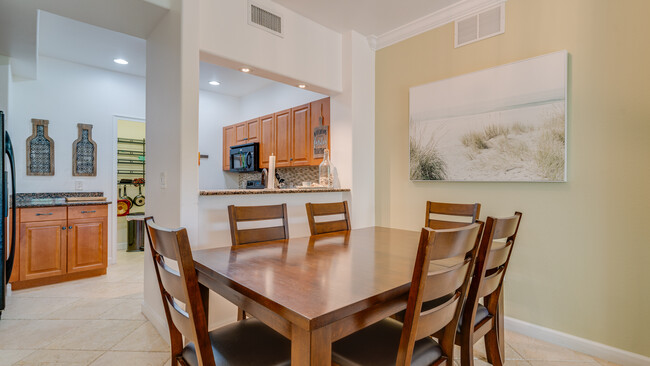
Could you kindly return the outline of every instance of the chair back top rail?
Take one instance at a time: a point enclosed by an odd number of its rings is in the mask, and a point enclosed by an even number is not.
[[[436,230],[440,229],[455,228],[465,226],[478,220],[481,206],[479,203],[470,204],[448,203],[427,201],[425,222],[425,226]],[[435,219],[431,219],[431,214],[450,216],[454,216],[465,217],[469,219],[469,222],[464,222]]]
[[[311,234],[314,235],[332,232],[350,230],[351,228],[348,204],[346,200],[341,202],[327,203],[306,203],[306,208]],[[342,215],[345,217],[341,220],[316,222],[314,217],[331,216],[334,215]]]

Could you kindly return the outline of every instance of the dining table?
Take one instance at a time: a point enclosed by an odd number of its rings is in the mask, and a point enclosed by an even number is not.
[[[331,365],[332,343],[350,334],[406,308],[408,295],[420,236],[420,232],[384,227],[369,227],[347,231],[243,245],[197,250],[193,254],[204,305],[208,310],[208,291],[212,290],[284,336],[291,341],[291,365]]]

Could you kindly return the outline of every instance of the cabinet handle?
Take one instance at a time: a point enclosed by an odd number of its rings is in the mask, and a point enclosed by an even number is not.
[[[66,227],[64,226],[63,225],[62,230],[66,230]]]
[[[95,213],[96,211],[97,210],[94,210],[90,211],[81,211],[81,213]]]
[[[51,215],[54,213],[36,213],[36,216],[46,216]]]
[[[74,227],[70,226],[69,225],[68,229],[72,229]]]

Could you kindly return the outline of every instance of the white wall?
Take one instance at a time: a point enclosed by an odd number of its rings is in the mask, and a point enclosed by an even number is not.
[[[201,190],[220,189],[237,186],[236,177],[236,173],[225,173],[222,166],[223,150],[223,128],[221,127],[239,122],[240,104],[240,98],[202,90],[199,90],[199,149],[200,153],[209,155],[208,159],[201,159],[201,164],[199,168],[199,187]]]
[[[4,111],[7,119],[11,102],[12,88],[12,79],[11,68],[10,64],[3,64],[2,60],[0,60],[0,110]]]
[[[280,83],[274,83],[256,91],[241,98],[240,111],[240,121],[244,121],[253,118],[262,116],[289,108],[297,106],[327,97],[328,96],[322,94]]]
[[[94,68],[55,59],[39,57],[39,76],[37,80],[15,81],[13,85],[11,116],[8,130],[11,136],[16,157],[17,192],[71,192],[75,190],[74,181],[83,181],[83,191],[102,191],[109,199],[115,184],[113,180],[113,150],[114,139],[113,116],[117,115],[145,118],[145,78]],[[32,133],[31,118],[49,120],[49,136],[54,140],[55,152],[55,176],[26,176],[25,142]],[[77,123],[93,124],[92,136],[97,145],[97,177],[72,177],[72,142],[78,138]]]

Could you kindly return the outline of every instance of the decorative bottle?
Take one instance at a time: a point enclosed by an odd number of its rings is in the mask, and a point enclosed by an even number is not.
[[[332,187],[333,185],[332,167],[329,156],[329,149],[324,149],[323,159],[319,166],[319,185],[323,187]]]

